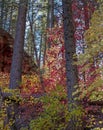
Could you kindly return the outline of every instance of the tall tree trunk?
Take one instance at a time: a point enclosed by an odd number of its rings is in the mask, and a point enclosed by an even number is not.
[[[2,0],[0,4],[1,4],[1,10],[0,8],[1,14],[1,15],[0,18],[1,16],[0,21],[0,28],[3,28],[3,23],[4,11],[4,5],[5,1],[3,0]]]
[[[52,28],[54,25],[54,0],[48,0],[48,8],[47,21],[47,28]]]
[[[72,0],[62,0],[63,6],[63,14],[64,30],[64,34],[65,50],[66,64],[66,68],[67,84],[68,95],[69,103],[69,112],[72,113],[74,109],[79,106],[79,102],[75,100],[75,96],[73,96],[73,94],[76,90],[75,86],[78,86],[78,77],[77,66],[75,65],[73,65],[73,63],[75,59],[73,57],[76,52],[76,47],[74,37],[74,33],[75,31],[73,23],[72,8]],[[67,130],[83,130],[83,127],[82,129],[79,123],[79,120],[76,115],[73,115],[69,121],[68,125]]]
[[[41,85],[42,88],[41,88],[44,93],[45,93],[45,88],[44,84],[43,79],[41,68],[41,62],[42,50],[42,44],[43,40],[42,42],[43,37],[41,32],[41,34],[40,47],[39,55],[39,59],[38,62],[39,60],[38,64],[39,72],[39,77]]]
[[[42,36],[42,32],[41,34],[40,45],[39,57],[39,61],[38,65],[39,63],[39,68],[41,68],[41,55],[42,51],[41,53],[42,49],[42,41],[43,37]]]
[[[24,38],[25,32],[26,18],[27,6],[28,0],[20,0],[18,14],[18,16],[16,30],[16,34],[14,44],[13,53],[12,62],[10,74],[10,83],[9,88],[11,89],[15,89],[19,87],[21,81],[22,71],[22,61],[23,57],[24,45]],[[20,130],[20,127],[22,127],[22,123],[23,123],[21,119],[18,117],[21,116],[17,113],[18,111],[19,104],[14,101],[15,102],[10,101],[12,102],[8,105],[7,110],[7,123],[11,121],[9,120],[13,120],[15,121],[10,127],[11,130]],[[11,113],[15,112],[14,113],[14,114]]]
[[[46,55],[47,45],[46,40],[47,42],[47,38],[48,37],[44,36],[44,40],[45,42],[44,46],[43,59],[43,65],[45,65],[45,61]]]
[[[48,7],[47,20],[47,28],[53,28],[54,26],[54,0],[48,0]],[[49,49],[51,47],[51,43],[49,41],[48,46]]]
[[[12,20],[13,10],[13,1],[11,4],[12,6],[10,8],[10,17],[8,30],[10,33],[11,31]]]
[[[23,57],[24,43],[25,27],[26,23],[26,19],[27,5],[28,0],[20,0],[19,8],[18,17],[16,30],[16,34],[14,44],[13,53],[12,62],[10,74],[10,89],[14,89],[18,87],[21,81],[22,69],[22,61]]]
[[[31,11],[28,12],[28,21],[29,21],[30,31],[32,32],[30,34],[31,34],[32,44],[33,45],[32,48],[31,48],[33,51],[32,51],[32,55],[31,55],[33,57],[35,56],[36,63],[38,67],[38,60],[40,60],[38,59],[38,52],[37,52],[36,42],[35,42],[35,31],[36,31],[36,25],[34,24],[34,14],[33,14],[33,9],[34,7],[33,7],[33,2],[31,1],[32,4],[31,7],[28,7],[31,8]],[[32,14],[30,12],[32,12]],[[34,55],[35,52],[35,55]],[[29,9],[30,10],[30,9]]]

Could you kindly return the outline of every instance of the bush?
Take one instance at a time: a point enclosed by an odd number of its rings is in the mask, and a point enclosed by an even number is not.
[[[61,130],[65,128],[66,128],[68,120],[69,120],[68,106],[67,101],[66,93],[62,91],[66,91],[61,87],[57,87],[57,89],[55,89],[55,90],[39,99],[44,105],[43,106],[43,112],[37,119],[33,120],[31,120],[30,124],[30,128],[34,130],[43,130],[41,129],[48,130]]]

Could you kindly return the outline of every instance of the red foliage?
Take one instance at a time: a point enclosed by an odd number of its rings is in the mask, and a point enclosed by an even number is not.
[[[51,48],[48,49],[46,55],[46,64],[45,66],[46,70],[46,74],[44,80],[45,87],[46,86],[50,87],[48,88],[50,89],[54,87],[58,84],[65,85],[66,80],[65,77],[66,77],[65,72],[65,53],[63,35],[63,27],[61,26],[62,27],[57,27],[50,29],[47,30],[48,34],[48,36],[47,43],[51,43]],[[74,0],[72,6],[73,12],[74,12],[73,15],[74,23],[76,30],[74,35],[76,44],[77,46],[77,53],[79,53],[83,52],[83,48],[85,44],[84,39],[84,34],[85,30],[89,28],[89,21],[93,12],[94,12],[95,8],[94,3],[90,1],[81,3],[83,2],[82,1],[76,0],[76,1]],[[96,76],[95,70],[96,68],[91,65],[91,67],[86,71],[85,76],[85,85],[87,86],[91,84],[95,79],[97,75]],[[83,67],[78,67],[79,73],[79,75],[81,75],[81,71]],[[80,79],[80,82],[84,82],[84,81]],[[74,11],[75,9],[77,11]],[[91,72],[91,76],[90,74]]]
[[[48,49],[46,55],[46,62],[44,67],[45,69],[44,82],[45,86],[49,87],[46,89],[51,89],[55,87],[57,86],[55,85],[61,85],[65,86],[66,81],[65,77],[66,79],[65,70],[65,56],[64,45],[63,34],[63,30],[62,26],[60,27],[56,27],[51,30],[48,30],[48,38],[47,43],[51,43],[51,48]]]

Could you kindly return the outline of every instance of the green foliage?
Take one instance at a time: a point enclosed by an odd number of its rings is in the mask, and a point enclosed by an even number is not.
[[[94,13],[92,16],[90,23],[90,26],[88,30],[86,31],[85,36],[86,47],[85,48],[84,53],[79,55],[78,57],[78,61],[77,65],[79,65],[81,67],[79,71],[82,76],[82,81],[80,83],[80,91],[78,92],[81,92],[80,98],[82,99],[82,98],[86,97],[92,101],[96,100],[100,100],[99,101],[103,99],[103,92],[102,88],[103,84],[103,66],[102,68],[103,62],[103,46],[103,26],[103,1],[98,1],[101,2],[101,3],[98,8]]]
[[[61,90],[60,86],[59,88],[43,97],[40,99],[39,100],[45,105],[43,106],[44,112],[36,119],[31,121],[30,124],[31,129],[36,130],[43,130],[41,129],[50,130],[48,129],[55,130],[60,130],[66,127],[69,117],[68,109],[67,104],[65,104],[61,101],[64,101],[65,103],[66,98],[66,94],[64,93],[62,93],[61,97],[60,95],[63,89]]]
[[[49,91],[44,95],[39,98],[34,98],[34,97],[29,95],[29,97],[23,96],[21,94],[19,89],[11,90],[7,88],[4,88],[3,91],[5,93],[11,94],[11,96],[7,96],[7,100],[5,99],[6,100],[2,102],[2,107],[0,111],[0,124],[1,130],[3,130],[3,124],[5,120],[6,118],[7,120],[7,107],[11,105],[13,104],[11,103],[19,103],[19,108],[23,108],[27,109],[29,106],[29,112],[24,114],[29,114],[30,111],[32,111],[32,116],[35,113],[34,107],[37,107],[38,110],[36,112],[37,112],[37,116],[35,116],[32,118],[30,118],[31,121],[29,125],[31,129],[36,130],[43,130],[41,129],[50,130],[48,129],[55,130],[61,130],[65,129],[68,125],[69,119],[73,116],[75,115],[78,119],[79,118],[81,117],[83,113],[80,107],[75,106],[75,107],[70,113],[68,110],[68,106],[67,93],[66,89],[62,86],[58,86],[53,89],[54,90]],[[15,124],[15,120],[12,120],[12,118],[10,118],[5,127],[5,129],[9,130],[11,125],[12,126],[14,122]],[[11,114],[13,115],[11,116],[15,116],[14,109]],[[30,103],[32,107],[30,109],[30,105],[26,106],[27,102],[29,105]],[[29,78],[31,81],[34,81],[34,78]],[[29,128],[23,128],[21,128],[21,130],[25,130]],[[32,86],[33,82],[29,85],[28,83],[29,88],[30,90],[30,86],[31,84]],[[26,93],[28,92],[26,88]],[[37,81],[36,78],[35,81]],[[26,80],[25,78],[24,81]],[[40,104],[42,105],[37,105]],[[31,82],[27,82],[29,83]],[[26,87],[25,85],[24,87]],[[78,126],[78,123],[77,124]]]
[[[5,97],[4,95],[0,100],[0,130],[10,130],[10,125],[11,127],[14,123],[15,121],[16,120],[12,119],[12,117],[15,113],[14,112],[14,108],[12,112],[11,110],[11,114],[10,112],[9,114],[12,115],[9,120],[7,115],[8,115],[8,110],[7,110],[10,104],[12,110],[12,108],[14,103],[18,103],[17,104],[22,101],[22,97],[21,99],[19,90],[15,89],[16,90],[11,90],[7,88],[5,88],[1,90],[3,94],[4,93],[5,93]]]
[[[76,115],[76,117],[80,118],[83,113],[82,114],[81,108],[78,107],[71,112],[68,111],[68,107],[67,96],[65,92],[63,92],[63,87],[59,87],[61,86],[58,87],[53,91],[49,94],[45,96],[38,100],[40,101],[44,104],[43,109],[44,109],[42,114],[36,119],[35,120],[31,120],[30,124],[30,128],[34,130],[43,130],[41,129],[50,130],[48,129],[55,130],[63,130],[67,127],[69,120],[71,117],[72,116]]]

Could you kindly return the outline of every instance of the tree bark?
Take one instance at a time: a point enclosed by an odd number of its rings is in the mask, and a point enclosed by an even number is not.
[[[75,86],[78,86],[78,77],[77,66],[75,65],[73,65],[73,63],[76,59],[73,58],[76,53],[76,48],[74,36],[75,29],[73,24],[72,7],[72,0],[62,0],[63,8],[63,15],[64,31],[64,35],[65,51],[66,65],[66,69],[67,85],[68,94],[69,104],[69,112],[72,113],[75,108],[76,110],[77,106],[78,108],[79,102],[75,100],[75,96],[73,96],[73,94],[76,90]],[[76,115],[73,115],[69,121],[68,125],[67,130],[83,130],[80,125],[79,120]]]
[[[50,29],[54,27],[54,0],[48,0],[48,7],[47,20],[47,28],[51,28]],[[48,48],[52,47],[51,46],[51,42],[48,43]]]
[[[47,28],[52,28],[54,25],[54,0],[48,0],[48,8],[47,21]]]
[[[0,24],[0,28],[3,28],[3,23],[4,11],[4,4],[5,2],[6,1],[2,0],[1,5],[1,13]]]
[[[24,43],[25,27],[26,23],[26,19],[27,5],[28,0],[20,0],[19,8],[18,17],[16,30],[16,34],[14,44],[13,53],[12,62],[10,74],[10,84],[9,88],[11,89],[15,89],[16,88],[20,85],[21,81],[22,69],[22,61],[23,57]]]

